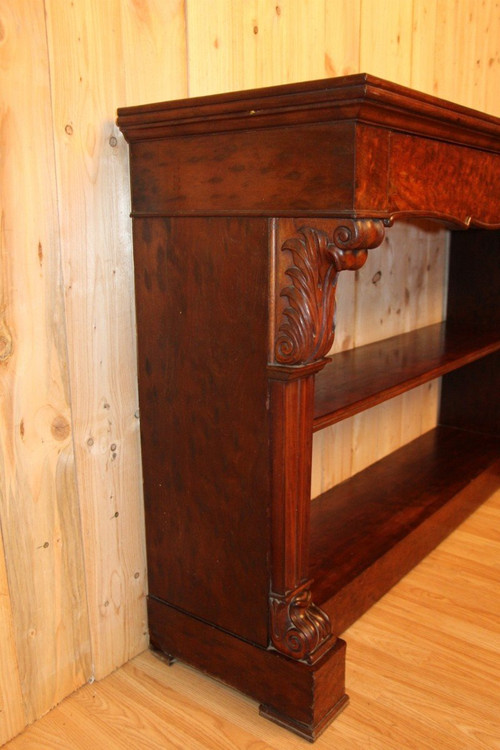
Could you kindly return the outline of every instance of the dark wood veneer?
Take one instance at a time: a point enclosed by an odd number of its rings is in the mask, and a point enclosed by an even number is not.
[[[148,334],[138,336],[139,378],[149,589],[153,595],[264,646],[268,641],[268,619],[267,610],[270,542],[267,521],[270,510],[270,476],[267,444],[260,437],[268,431],[267,388],[267,290],[260,280],[267,277],[267,221],[255,219],[244,224],[225,218],[141,220],[134,224],[135,269],[138,330]],[[250,245],[256,251],[246,260],[244,273],[240,272],[241,248]],[[241,586],[248,570],[252,570],[252,580]]]
[[[439,323],[361,347],[336,354],[331,361],[316,377],[314,419],[314,430],[319,430],[429,381],[500,350],[500,327],[490,330],[472,331],[443,323]]]
[[[312,501],[311,520],[310,574],[314,600],[330,615],[335,633],[341,633],[386,592],[491,494],[500,479],[500,459],[483,490],[475,481],[500,458],[500,439],[453,428],[437,427]]]
[[[180,658],[258,699],[263,715],[313,741],[345,705],[343,631],[450,532],[499,485],[500,465],[500,270],[500,120],[363,74],[335,79],[121,109],[118,122],[130,144],[142,446],[149,580],[149,624],[152,644],[173,658]],[[456,228],[451,251],[447,322],[326,358],[334,337],[335,286],[342,271],[361,271],[369,250],[380,245],[394,220],[427,217]],[[437,377],[442,377],[441,425],[310,503],[312,432]]]

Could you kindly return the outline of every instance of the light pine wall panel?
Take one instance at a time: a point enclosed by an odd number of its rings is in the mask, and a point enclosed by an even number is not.
[[[25,726],[27,722],[21,687],[21,682],[18,668],[16,644],[14,634],[14,623],[5,562],[3,541],[0,533],[0,746],[21,731]]]
[[[7,578],[0,574],[2,621],[5,638],[0,640],[2,670],[1,685],[8,679],[12,691],[0,716],[0,735],[6,736],[19,725],[22,714],[31,722],[82,684],[90,674],[90,644],[72,435],[58,225],[50,101],[49,72],[43,3],[38,2],[0,3],[1,34],[0,67],[2,97],[0,107],[0,193],[2,197],[0,295],[1,302],[0,373],[0,520]],[[16,659],[12,655],[12,642],[16,649]],[[21,713],[19,704],[20,695],[24,705]]]
[[[413,0],[396,0],[385,2],[378,0],[362,0],[360,26],[360,47],[359,70],[405,85],[410,85],[411,79],[411,64],[413,25]]]
[[[139,2],[76,0],[71,3],[47,0],[48,37],[53,71],[52,88],[64,282],[75,443],[84,537],[85,567],[91,628],[94,677],[101,678],[147,646],[147,628],[145,606],[146,580],[139,441],[139,416],[137,394],[133,275],[127,157],[127,147],[114,123],[117,106],[160,98],[174,98],[186,94],[184,18],[182,2]]]
[[[411,84],[422,90],[457,102],[461,104],[486,111],[496,116],[500,116],[500,6],[497,0],[413,0],[414,31],[412,41],[412,71]]]
[[[3,510],[6,487],[4,480],[4,456],[6,452],[9,463],[13,462],[11,435],[3,432],[0,447],[0,745],[22,730],[26,723],[26,713],[22,695],[21,682],[18,666],[11,597],[7,575],[3,536],[8,534]],[[10,244],[5,235],[5,213],[8,207],[2,198],[0,221],[0,412],[1,416],[12,411],[10,395],[5,387],[7,381],[12,379],[6,377],[6,370],[13,351],[13,341],[10,327],[12,286],[11,273],[12,261],[9,257]],[[11,31],[16,19],[3,2],[0,7],[0,79],[2,90],[8,88],[9,69],[15,58],[15,37]],[[0,103],[0,149],[5,149],[7,145],[6,125],[8,98]],[[7,172],[5,160],[0,158],[0,196],[9,192],[11,186],[7,184]]]
[[[360,0],[262,0],[214,0],[209,4],[204,0],[186,0],[188,51],[189,93],[192,96],[313,79],[353,72],[358,69],[359,27]]]
[[[102,677],[145,646],[145,566],[136,382],[134,310],[127,149],[114,123],[117,106],[366,71],[500,115],[500,11],[496,0],[175,0],[0,0],[0,152],[1,240],[0,251],[0,517],[5,563],[0,569],[0,742],[90,676]],[[442,308],[441,280],[446,261],[445,237],[426,228],[390,229],[385,261],[373,250],[363,271],[342,276],[338,291],[339,311],[335,347],[341,349],[431,320]],[[371,448],[379,440],[384,451],[426,429],[433,418],[438,386],[425,386],[368,416],[351,419],[316,436],[314,490],[319,492],[376,457]],[[377,307],[377,316],[367,325],[367,304]]]

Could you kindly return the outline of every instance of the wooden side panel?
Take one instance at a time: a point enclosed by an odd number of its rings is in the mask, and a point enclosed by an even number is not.
[[[268,308],[266,283],[268,260],[267,220],[209,219],[137,219],[134,226],[142,444],[150,595],[267,648],[268,638],[270,471],[268,438],[267,331]]]
[[[150,595],[212,622],[267,647],[269,569],[265,566],[269,553],[268,522],[270,486],[268,450],[267,379],[267,289],[258,282],[267,276],[267,221],[246,222],[222,219],[170,220],[136,220],[135,243],[140,389]]]
[[[0,191],[2,196],[0,294],[0,519],[6,562],[8,589],[2,573],[0,579],[2,601],[10,591],[11,601],[2,606],[5,638],[0,639],[2,671],[1,684],[6,677],[11,685],[9,702],[0,716],[0,736],[20,729],[19,693],[21,688],[27,722],[33,721],[86,681],[91,673],[90,646],[81,535],[74,458],[67,353],[61,278],[48,64],[43,5],[39,3],[3,3],[0,12],[2,35],[0,70],[2,75]],[[11,651],[15,641],[17,660]]]
[[[127,3],[114,0],[102,4],[84,0],[64,4],[51,0],[46,2],[52,71],[52,86],[69,356],[76,453],[85,545],[85,567],[90,613],[95,677],[102,677],[147,646],[145,599],[146,585],[136,367],[134,305],[127,148],[114,123],[118,105],[185,95],[185,53],[183,5],[182,1]]]

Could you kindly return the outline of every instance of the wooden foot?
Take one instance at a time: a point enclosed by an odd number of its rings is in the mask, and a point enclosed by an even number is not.
[[[313,742],[349,701],[345,693],[345,643],[341,639],[333,640],[332,648],[313,664],[294,660],[272,649],[265,649],[238,638],[175,609],[160,601],[150,598],[148,603],[151,638],[152,643],[170,656],[189,664],[232,687],[239,690],[260,703],[260,713],[267,718]]]
[[[295,721],[277,712],[273,709],[262,704],[259,708],[259,713],[266,718],[304,738],[311,742],[315,741],[346,706],[349,702],[349,696],[345,695],[315,724],[306,724]]]

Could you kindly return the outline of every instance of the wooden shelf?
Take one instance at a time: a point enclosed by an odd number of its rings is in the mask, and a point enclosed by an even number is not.
[[[310,576],[313,581],[313,599],[328,613],[332,621],[334,632],[341,633],[399,580],[477,507],[483,502],[498,484],[500,472],[500,438],[439,426],[312,501],[311,522]]]
[[[481,358],[500,349],[500,331],[498,327],[491,331],[471,331],[439,323],[334,355],[331,362],[316,375],[315,394],[314,425],[315,432],[384,401]]]

